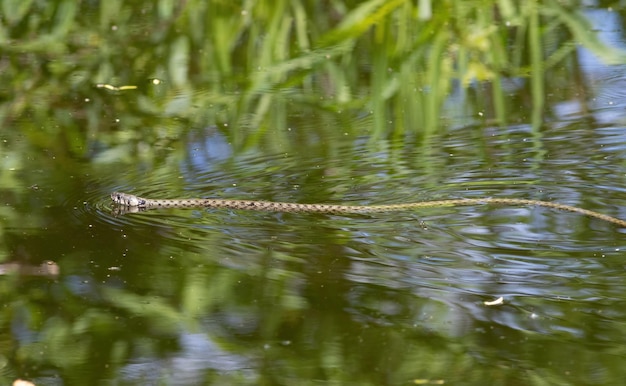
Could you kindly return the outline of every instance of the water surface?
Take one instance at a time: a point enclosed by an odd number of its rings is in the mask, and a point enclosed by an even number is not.
[[[233,48],[237,65],[230,69],[202,61],[207,52],[189,55],[204,29],[180,30],[179,18],[193,21],[194,14],[163,6],[153,20],[140,18],[153,8],[127,9],[127,13],[89,7],[69,41],[85,50],[24,43],[19,14],[9,15],[13,44],[0,65],[19,67],[23,77],[11,81],[11,102],[1,103],[0,162],[0,294],[4,300],[0,320],[0,378],[6,385],[21,377],[38,385],[269,384],[405,385],[412,384],[615,384],[624,379],[626,230],[594,218],[547,208],[492,205],[434,208],[362,215],[299,214],[207,209],[168,209],[118,215],[108,196],[115,190],[152,198],[215,198],[354,205],[374,205],[460,198],[505,197],[559,202],[626,219],[624,202],[626,167],[622,64],[607,64],[597,52],[581,47],[546,71],[540,123],[533,118],[538,103],[531,76],[507,75],[505,84],[475,80],[464,90],[457,79],[450,82],[450,94],[433,120],[436,131],[399,129],[413,112],[397,98],[385,109],[374,96],[399,90],[398,77],[383,83],[378,77],[407,71],[397,57],[357,56],[357,76],[334,90],[345,61],[329,62],[322,72],[315,61],[277,77],[276,67],[250,66],[249,83],[237,71],[254,59]],[[583,9],[602,40],[623,47],[622,15],[604,9]],[[501,91],[510,112],[507,122],[497,122],[497,98],[485,90]],[[97,87],[101,83],[139,85],[135,91]],[[210,81],[229,72],[222,89],[208,86],[202,68]],[[410,98],[434,98],[435,87],[419,89]],[[264,73],[276,75],[274,82],[254,83]],[[70,4],[56,12],[60,25]],[[122,57],[94,63],[115,51]],[[460,60],[451,45],[448,60]],[[318,51],[331,58],[339,51]],[[288,58],[277,66],[295,66]],[[113,14],[118,30],[108,26]],[[316,55],[314,48],[299,59]],[[304,78],[302,88],[291,87]]]

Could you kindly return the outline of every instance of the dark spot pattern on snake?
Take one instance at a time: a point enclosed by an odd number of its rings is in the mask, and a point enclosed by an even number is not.
[[[626,228],[626,221],[618,218],[587,209],[559,203],[537,200],[509,198],[473,198],[440,200],[370,206],[325,204],[305,204],[280,202],[219,199],[148,199],[129,194],[114,191],[110,196],[114,203],[121,206],[132,208],[141,208],[145,209],[162,207],[175,208],[194,208],[199,207],[284,212],[344,214],[371,213],[398,211],[427,208],[493,204],[500,205],[531,206],[537,206],[573,212],[614,224]]]

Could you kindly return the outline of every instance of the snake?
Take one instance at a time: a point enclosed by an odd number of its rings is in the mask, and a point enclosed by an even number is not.
[[[624,220],[591,210],[555,202],[530,199],[506,198],[492,198],[494,197],[447,199],[393,204],[373,205],[344,205],[340,204],[300,203],[248,200],[201,198],[162,199],[149,199],[130,194],[118,192],[113,192],[110,196],[113,202],[121,207],[134,211],[157,208],[222,208],[238,210],[268,211],[277,212],[302,213],[353,214],[364,214],[385,212],[404,211],[415,209],[445,207],[467,206],[491,204],[515,206],[536,206],[572,212],[594,218],[626,228],[626,220]]]

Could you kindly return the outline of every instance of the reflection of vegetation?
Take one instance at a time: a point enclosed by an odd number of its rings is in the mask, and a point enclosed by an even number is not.
[[[462,95],[469,88],[480,94],[476,83],[486,81],[493,85],[476,108],[503,125],[513,112],[500,85],[511,78],[530,79],[533,121],[539,126],[544,109],[543,92],[552,76],[559,73],[578,41],[610,62],[623,61],[623,53],[605,48],[594,36],[584,18],[555,1],[533,2],[487,1],[460,2],[456,1],[419,2],[375,0],[353,3],[331,2],[322,7],[316,2],[295,1],[232,3],[196,1],[177,3],[164,1],[136,6],[119,0],[97,3],[61,2],[17,2],[20,6],[5,6],[2,27],[2,82],[6,85],[0,115],[6,123],[27,112],[38,120],[53,118],[62,124],[64,134],[76,141],[84,126],[83,141],[72,147],[85,149],[96,136],[112,144],[130,138],[152,141],[159,137],[174,137],[181,127],[227,123],[231,137],[239,144],[244,143],[243,133],[253,133],[246,141],[260,141],[271,126],[271,134],[280,136],[289,125],[288,111],[296,102],[303,110],[373,115],[371,130],[379,134],[409,132],[427,134],[440,129],[443,104],[451,95],[453,80],[459,80]],[[140,90],[115,93],[93,89],[96,83],[139,86]],[[124,127],[124,134],[104,134],[117,118]],[[151,78],[163,79],[165,85],[155,86],[147,81]],[[45,125],[47,131],[61,134],[57,125]]]
[[[1,333],[0,357],[10,358],[9,369],[0,375],[2,382],[32,373],[57,373],[67,384],[97,384],[106,379],[135,385],[177,379],[182,384],[235,384],[307,384],[319,382],[356,385],[409,384],[415,379],[443,379],[445,383],[483,385],[486,379],[501,379],[501,385],[525,380],[530,384],[569,384],[568,380],[591,381],[597,372],[575,367],[561,354],[575,334],[551,337],[530,333],[546,326],[565,330],[590,323],[577,302],[570,305],[579,319],[553,324],[540,319],[522,320],[514,303],[505,305],[509,312],[474,306],[469,293],[457,302],[414,295],[420,287],[404,286],[406,279],[423,280],[434,272],[424,272],[422,278],[404,274],[405,267],[381,264],[377,259],[354,261],[342,256],[344,250],[361,246],[347,235],[328,234],[313,226],[307,235],[325,234],[327,239],[293,248],[300,233],[267,232],[265,237],[280,236],[283,240],[268,251],[249,252],[236,261],[221,262],[219,256],[172,249],[163,254],[159,246],[136,243],[129,258],[138,260],[134,265],[126,264],[120,269],[94,268],[89,277],[64,277],[61,282],[31,282],[27,291],[15,291],[0,312],[3,327],[11,320],[13,333]],[[588,360],[586,364],[618,372],[620,356],[608,351]],[[502,356],[522,341],[527,356],[509,361]],[[225,235],[221,244],[218,240],[206,245],[207,250],[227,251],[231,242]],[[396,287],[365,283],[368,268],[382,281],[394,283]],[[201,346],[194,356],[184,350],[183,336],[195,336],[192,345]],[[545,298],[536,298],[536,308],[547,316],[551,307]],[[75,256],[65,263],[73,273],[81,270],[82,262]],[[619,331],[602,331],[601,339],[612,339]],[[615,374],[603,374],[604,379],[622,379]],[[201,336],[212,343],[212,347],[203,346]],[[480,347],[480,352],[468,352],[468,347]],[[587,333],[603,326],[589,325]],[[302,262],[293,256],[309,256]],[[525,328],[524,323],[533,324],[535,329]],[[611,366],[601,360],[617,361]],[[460,295],[452,292],[449,299]]]
[[[55,159],[55,167],[70,165],[75,182],[86,172],[70,162],[145,158],[159,159],[159,151],[176,142],[188,128],[216,124],[236,147],[281,144],[297,154],[311,137],[332,149],[335,130],[355,134],[434,136],[457,117],[482,116],[503,126],[511,119],[533,123],[537,131],[546,113],[545,90],[570,80],[572,69],[562,64],[575,60],[575,42],[580,42],[608,62],[623,62],[622,54],[600,44],[581,15],[556,0],[539,2],[426,0],[312,1],[202,1],[137,3],[117,0],[98,1],[3,1],[0,23],[0,120],[10,130],[3,132],[0,186],[26,201],[40,199],[28,193],[18,173]],[[523,363],[518,372],[488,363],[499,355],[495,342],[477,342],[494,350],[480,368],[465,354],[466,342],[439,326],[429,326],[424,316],[439,321],[455,318],[448,305],[436,305],[401,289],[389,290],[390,299],[382,299],[376,286],[359,286],[377,295],[355,294],[341,275],[350,268],[320,258],[307,268],[289,269],[291,249],[244,257],[266,260],[244,273],[201,260],[183,248],[174,252],[175,268],[159,246],[133,250],[135,261],[118,272],[82,266],[93,259],[108,268],[108,260],[92,251],[123,250],[128,244],[109,245],[112,235],[100,234],[92,240],[74,240],[62,250],[49,247],[62,238],[49,232],[34,244],[46,247],[26,258],[55,258],[67,272],[89,272],[83,276],[62,276],[58,283],[41,279],[24,292],[17,277],[2,278],[0,292],[8,301],[0,312],[0,363],[4,382],[28,372],[56,372],[77,384],[88,374],[98,380],[116,377],[129,358],[167,359],[183,332],[211,329],[212,339],[220,340],[223,351],[264,359],[254,367],[271,383],[293,383],[306,379],[364,384],[405,383],[417,377],[484,384],[491,368],[501,376],[520,376],[540,362]],[[2,222],[27,229],[48,229],[66,213],[34,212],[26,204],[0,207]],[[568,383],[561,375],[573,370],[565,363],[556,372],[531,376],[531,383]],[[2,234],[0,259],[15,259],[18,250]],[[204,240],[213,255],[231,240]],[[85,232],[65,223],[53,226],[76,236]],[[289,126],[307,127],[307,134],[289,136]],[[518,87],[506,96],[502,84],[515,80]],[[301,253],[315,258],[326,243]],[[232,381],[217,369],[206,377]],[[237,174],[250,179],[266,166]],[[25,159],[39,148],[46,159]],[[385,336],[385,347],[374,347],[366,342],[380,341]],[[339,172],[349,174],[360,160],[343,168]],[[436,175],[435,161],[422,163]],[[67,189],[85,189],[82,180],[75,187],[66,182]],[[69,258],[65,254],[70,247],[81,252]],[[375,173],[358,181],[377,180]],[[319,170],[310,181],[324,177]],[[292,277],[300,269],[304,277]]]

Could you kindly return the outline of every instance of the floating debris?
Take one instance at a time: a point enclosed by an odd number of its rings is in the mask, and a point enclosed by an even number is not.
[[[488,306],[498,305],[503,304],[503,297],[499,297],[499,298],[493,301],[485,301],[484,304]]]
[[[114,91],[119,91],[132,90],[137,89],[137,86],[133,85],[115,86],[108,84],[97,83],[96,86],[98,88],[103,88]]]

